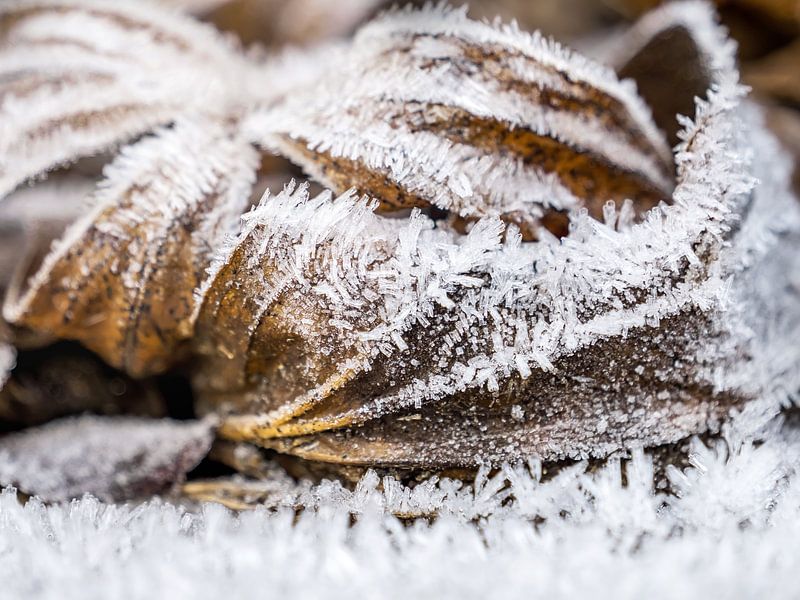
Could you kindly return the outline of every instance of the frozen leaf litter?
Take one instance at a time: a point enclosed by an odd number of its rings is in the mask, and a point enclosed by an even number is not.
[[[207,454],[212,441],[212,426],[211,422],[179,423],[165,419],[152,422],[142,419],[115,417],[104,418],[84,416],[51,423],[34,431],[6,436],[0,445],[0,478],[23,492],[28,492],[48,502],[63,501],[87,493],[107,501],[146,498],[175,484]]]
[[[0,117],[4,130],[0,177],[7,202],[52,203],[54,184],[67,177],[92,182],[73,221],[49,229],[48,243],[34,243],[3,281],[6,342],[20,352],[60,339],[77,341],[129,377],[144,378],[178,374],[191,383],[195,413],[219,418],[218,439],[291,464],[356,478],[371,466],[398,474],[492,467],[533,457],[548,462],[608,457],[619,451],[677,443],[695,434],[717,433],[735,414],[738,436],[767,423],[799,388],[798,212],[789,184],[790,165],[739,84],[733,47],[707,4],[685,1],[656,10],[602,51],[603,65],[517,26],[472,21],[464,11],[440,6],[389,11],[366,25],[348,42],[279,58],[246,51],[208,26],[145,3],[23,0],[0,7]],[[58,456],[58,435],[77,424],[70,420],[0,438],[6,453],[25,446]],[[18,471],[33,463],[9,459],[3,483],[23,485]],[[127,422],[95,417],[92,432]],[[331,191],[311,192],[298,172]],[[179,461],[175,482],[197,461]],[[657,82],[646,64],[666,64]],[[262,181],[286,181],[263,192]]]

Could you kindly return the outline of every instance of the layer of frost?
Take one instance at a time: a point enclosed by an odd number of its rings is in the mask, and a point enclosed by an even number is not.
[[[139,506],[106,505],[91,499],[47,507],[33,500],[23,508],[9,491],[0,495],[0,573],[4,597],[51,599],[212,599],[240,597],[329,598],[713,598],[791,598],[800,593],[800,555],[795,551],[800,529],[800,426],[774,422],[766,429],[764,444],[721,442],[710,447],[694,442],[690,469],[667,471],[675,495],[654,488],[651,457],[639,453],[627,467],[627,487],[621,487],[620,465],[616,461],[590,475],[582,462],[543,484],[537,481],[538,464],[509,469],[493,479],[481,474],[474,487],[448,483],[419,485],[413,492],[387,479],[384,492],[376,491],[377,475],[367,475],[354,493],[327,482],[302,493],[303,510],[298,516],[292,508],[234,514],[216,505],[206,505],[196,514],[156,501]],[[405,525],[387,513],[387,509],[440,509],[441,517]]]

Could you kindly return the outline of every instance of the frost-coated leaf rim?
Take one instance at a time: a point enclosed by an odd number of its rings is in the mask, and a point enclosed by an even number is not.
[[[618,256],[639,257],[641,288],[649,288],[648,279],[659,273],[648,273],[650,265],[661,265],[676,273],[678,262],[684,257],[690,266],[700,267],[703,260],[694,253],[694,247],[707,243],[707,256],[716,256],[728,228],[727,219],[754,185],[745,164],[737,163],[735,168],[716,170],[705,167],[706,149],[698,146],[721,144],[738,122],[736,110],[747,90],[738,84],[738,72],[734,66],[733,49],[722,29],[715,24],[713,11],[704,3],[688,2],[697,17],[691,24],[692,31],[700,30],[708,45],[705,50],[710,53],[714,82],[706,100],[698,100],[694,121],[685,118],[681,144],[675,149],[679,179],[673,197],[673,205],[658,207],[650,211],[641,222],[619,232],[585,216],[578,216],[579,236],[573,234],[564,239],[561,244],[540,243],[532,245],[532,256],[540,273],[556,272],[566,263],[579,264],[584,276],[588,271],[593,281],[592,289],[602,289],[609,274],[614,274],[619,264]],[[628,311],[609,312],[575,327],[574,333],[579,339],[571,348],[576,349],[601,336],[624,334],[629,329],[670,313],[666,309],[678,299],[678,307],[693,303],[715,305],[721,291],[722,281],[717,278],[709,278],[676,293],[674,298],[664,299],[661,304],[643,305]],[[257,219],[259,210],[257,206],[245,220],[250,223]],[[563,303],[567,305],[580,299],[582,295],[564,298],[561,288]],[[408,323],[399,323],[392,329],[400,333],[407,328]],[[618,324],[612,329],[605,325],[613,320]],[[671,6],[669,14],[680,10]],[[219,263],[225,262],[223,250]]]

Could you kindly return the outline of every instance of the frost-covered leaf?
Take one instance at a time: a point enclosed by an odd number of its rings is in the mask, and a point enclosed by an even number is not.
[[[199,292],[202,298],[193,350],[205,359],[196,365],[195,385],[206,393],[206,402],[232,404],[245,409],[254,401],[283,413],[292,412],[310,401],[343,384],[364,357],[356,339],[342,340],[340,331],[331,321],[336,316],[320,299],[320,294],[342,295],[351,302],[350,311],[361,306],[363,319],[375,321],[380,317],[367,310],[370,292],[359,279],[351,282],[339,279],[343,260],[345,265],[374,263],[381,256],[385,261],[387,248],[376,248],[364,233],[377,223],[368,206],[349,193],[333,201],[327,192],[310,201],[305,186],[296,189],[292,185],[275,197],[268,196],[251,212],[244,216],[242,232],[217,255],[206,284]],[[362,256],[350,254],[350,247],[363,236]],[[339,288],[324,289],[331,282]],[[305,294],[312,286],[317,293]]]
[[[161,370],[186,355],[200,411],[224,414],[220,435],[311,459],[353,465],[438,468],[496,463],[534,453],[547,460],[606,455],[627,447],[668,443],[698,432],[718,429],[732,407],[750,411],[758,423],[800,386],[796,340],[800,333],[797,291],[800,212],[787,187],[788,165],[743,97],[730,44],[714,24],[712,13],[693,2],[663,8],[624,37],[632,54],[614,63],[647,83],[641,63],[684,47],[692,85],[708,84],[689,119],[677,119],[675,155],[655,124],[672,122],[671,107],[659,107],[656,121],[629,81],[536,35],[467,20],[461,12],[437,8],[391,13],[361,31],[350,49],[305,70],[320,51],[302,56],[296,78],[283,64],[251,65],[256,76],[200,109],[203,93],[184,103],[192,114],[126,148],[109,168],[93,209],[74,225],[25,287],[14,292],[4,311],[21,326],[79,340],[134,375]],[[243,217],[239,234],[222,242],[222,235],[247,205],[258,157],[252,143],[289,157],[336,191],[311,198],[302,187],[267,196]],[[682,103],[695,92],[680,91]]]
[[[237,102],[236,89],[242,90],[243,64],[217,32],[142,2],[113,2],[66,0],[13,0],[0,5],[0,192],[0,198],[20,183],[51,168],[114,147],[173,119],[190,108],[211,114],[228,113]]]
[[[258,158],[251,146],[239,140],[227,127],[211,121],[180,120],[175,126],[126,148],[106,170],[91,211],[73,224],[32,276],[17,289],[11,289],[3,311],[6,318],[14,324],[62,338],[78,340],[113,365],[135,375],[162,371],[178,358],[181,342],[192,335],[195,315],[195,292],[204,279],[211,253],[247,206]]]
[[[668,443],[695,431],[717,430],[730,411],[780,382],[796,381],[797,351],[788,349],[789,331],[800,331],[796,292],[770,284],[798,271],[794,247],[800,220],[797,204],[788,192],[786,164],[770,163],[776,147],[753,114],[740,107],[741,95],[730,44],[713,23],[711,12],[692,3],[664,9],[650,20],[662,24],[682,9],[709,19],[687,29],[703,51],[710,87],[691,120],[681,120],[673,205],[649,212],[642,223],[633,224],[631,205],[605,207],[603,223],[578,214],[573,232],[561,242],[524,243],[495,219],[479,220],[466,237],[458,235],[416,212],[407,222],[379,217],[350,195],[330,202],[290,192],[266,200],[246,218],[244,233],[218,257],[218,269],[205,306],[199,352],[206,357],[195,380],[206,410],[216,406],[229,414],[219,430],[224,437],[252,442],[309,459],[350,464],[437,468],[492,463],[533,454],[549,459],[603,455],[625,447]],[[785,241],[764,233],[779,214]],[[750,164],[750,146],[764,147],[763,158]],[[736,296],[739,309],[731,313],[725,299]],[[249,331],[248,339],[237,338],[232,332]],[[754,176],[767,183],[754,190]],[[634,31],[649,30],[646,21]]]
[[[697,382],[692,358],[703,345],[694,339],[703,326],[686,314],[664,321],[661,329],[645,328],[625,340],[609,339],[554,362],[552,370],[533,368],[530,375],[498,383],[499,389],[468,387],[439,401],[396,410],[403,405],[389,393],[374,404],[358,397],[360,380],[324,404],[279,428],[255,430],[267,437],[285,435],[266,440],[264,446],[310,460],[355,465],[378,465],[408,468],[471,467],[481,463],[496,464],[505,458],[532,456],[581,458],[590,455],[605,456],[626,445],[633,432],[638,441],[649,445],[682,439],[685,430],[717,429],[731,408],[743,405],[744,398],[734,393],[716,393],[710,385]],[[248,422],[231,420],[222,428],[224,433]],[[374,380],[365,376],[367,386]]]
[[[542,225],[560,235],[567,234],[566,212],[585,206],[595,218],[602,218],[605,202],[631,199],[640,214],[670,196],[674,181],[671,152],[632,84],[619,81],[612,71],[577,55],[538,34],[530,35],[512,26],[495,26],[468,20],[462,10],[431,8],[389,13],[360,30],[342,68],[304,93],[291,94],[280,108],[253,116],[246,126],[255,140],[301,164],[310,175],[340,193],[353,186],[380,201],[382,211],[432,205],[467,220],[499,215],[519,224],[527,238],[536,238]]]
[[[213,427],[206,421],[186,422],[116,417],[86,417],[59,420],[44,426],[0,437],[0,486],[14,485],[22,492],[49,502],[57,502],[90,494],[107,501],[122,501],[140,498],[164,491],[181,482],[187,472],[194,468],[207,453],[213,438]]]

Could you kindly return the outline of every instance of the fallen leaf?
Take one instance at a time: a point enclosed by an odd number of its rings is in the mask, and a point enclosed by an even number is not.
[[[21,183],[45,171],[112,148],[171,120],[191,109],[207,114],[218,114],[227,110],[244,67],[230,46],[214,29],[193,23],[148,6],[69,0],[13,0],[0,6],[0,120],[3,129],[0,138],[0,197]]]
[[[415,207],[436,207],[468,221],[498,215],[518,224],[531,240],[543,225],[552,224],[553,234],[566,235],[566,212],[585,207],[594,218],[602,219],[605,202],[631,199],[637,215],[669,199],[674,183],[672,156],[646,105],[637,97],[632,86],[619,81],[614,72],[577,55],[538,34],[527,34],[512,26],[497,27],[468,20],[463,11],[431,9],[390,13],[361,29],[345,61],[346,69],[313,85],[306,92],[290,94],[280,106],[250,116],[244,126],[253,140],[301,165],[314,178],[339,194],[352,187],[379,200],[379,210],[390,212]]]
[[[47,502],[59,502],[89,494],[105,501],[118,502],[142,498],[165,491],[180,483],[188,472],[199,463],[209,450],[213,437],[213,427],[209,421],[184,422],[123,417],[85,417],[58,420],[43,426],[0,437],[0,486],[13,486],[23,493],[36,496]]]
[[[239,216],[248,205],[258,159],[255,149],[232,134],[227,127],[210,122],[181,121],[125,149],[106,170],[91,211],[73,224],[31,276],[9,290],[4,307],[4,317],[15,325],[60,338],[78,340],[116,367],[136,376],[164,371],[181,358],[181,344],[192,336],[195,316],[195,291],[204,281],[213,249],[235,225]]]

